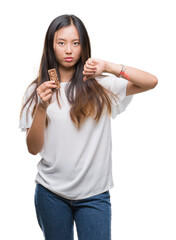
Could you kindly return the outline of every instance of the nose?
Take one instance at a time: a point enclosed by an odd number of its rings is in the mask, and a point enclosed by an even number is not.
[[[69,44],[66,45],[66,50],[65,50],[67,54],[71,54],[72,52],[71,45]]]

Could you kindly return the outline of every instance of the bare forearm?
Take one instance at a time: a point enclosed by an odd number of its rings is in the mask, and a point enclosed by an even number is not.
[[[128,76],[128,81],[129,81],[138,86],[142,88],[149,89],[153,88],[156,86],[157,82],[157,78],[153,75],[144,71],[131,67],[127,66],[127,69],[125,70],[125,74]],[[120,74],[122,67],[120,64],[110,63],[112,62],[106,62],[104,72],[107,72],[113,74],[117,76]],[[121,76],[124,78],[125,78],[123,75]]]
[[[31,154],[35,155],[38,153],[39,153],[43,146],[44,140],[44,135],[46,116],[46,108],[45,108],[40,105],[38,105],[34,114],[33,122],[30,129],[29,130],[27,136],[27,144],[28,150]]]

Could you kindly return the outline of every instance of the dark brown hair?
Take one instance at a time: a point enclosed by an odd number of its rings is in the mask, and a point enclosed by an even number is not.
[[[43,83],[46,81],[49,81],[48,70],[52,68],[56,69],[59,80],[60,82],[60,75],[58,69],[58,63],[55,57],[53,46],[54,35],[56,31],[64,27],[69,26],[72,24],[77,28],[79,34],[80,40],[81,50],[81,56],[79,60],[76,64],[74,73],[71,79],[67,89],[66,94],[68,100],[71,106],[70,113],[71,119],[75,125],[78,129],[88,116],[92,116],[98,123],[105,105],[107,106],[107,111],[111,116],[111,96],[116,100],[117,96],[103,87],[94,78],[88,79],[85,83],[83,80],[83,71],[84,65],[87,59],[91,57],[91,49],[89,37],[86,29],[83,23],[79,18],[74,15],[61,15],[53,20],[50,25],[48,29],[45,37],[43,53],[40,65],[38,77],[28,86],[30,86],[35,83],[36,85],[35,89],[21,108],[20,119],[25,106],[30,102],[29,106],[27,110],[28,111],[33,101],[36,101],[32,111],[32,117],[34,114],[35,110],[38,103],[37,93],[36,89]],[[58,105],[61,109],[60,103],[58,97],[58,91],[60,95],[60,90],[56,90],[56,94]],[[46,120],[46,127],[48,124],[48,117]]]

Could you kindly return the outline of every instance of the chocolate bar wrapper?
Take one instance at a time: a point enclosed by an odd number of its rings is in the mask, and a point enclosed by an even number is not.
[[[50,80],[51,81],[55,81],[56,86],[57,84],[57,89],[60,88],[60,85],[56,70],[54,67],[53,69],[49,69],[48,72]]]

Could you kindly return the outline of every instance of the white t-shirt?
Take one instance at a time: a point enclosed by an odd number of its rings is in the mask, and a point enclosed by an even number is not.
[[[112,160],[111,153],[112,149],[111,132],[111,119],[109,115],[105,112],[102,114],[98,123],[91,117],[87,118],[79,130],[76,127],[69,116],[70,106],[64,91],[68,83],[61,83],[61,98],[59,98],[61,109],[58,106],[56,98],[56,93],[53,94],[51,103],[47,109],[47,114],[50,120],[48,126],[45,130],[44,146],[40,153],[41,159],[37,165],[38,171],[35,182],[39,183],[51,191],[65,198],[72,200],[77,200],[87,198],[94,195],[99,194],[110,189],[114,186],[112,174]],[[128,81],[122,78],[119,78],[115,76],[99,76],[96,79],[101,85],[118,95],[119,99],[118,104],[113,101],[112,108],[112,115],[110,116],[114,119],[119,114],[123,112],[132,99],[132,96],[126,96],[126,88]],[[19,126],[23,131],[30,127],[32,123],[31,110],[34,104],[34,102],[31,106],[28,116],[28,122],[26,118],[26,113],[27,105],[25,108],[22,115]],[[24,102],[33,90],[36,85],[31,85],[25,94]]]

